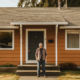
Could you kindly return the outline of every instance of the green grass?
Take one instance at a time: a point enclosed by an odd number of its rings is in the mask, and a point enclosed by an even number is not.
[[[58,80],[80,80],[80,70],[73,70],[75,71],[69,70],[64,70],[66,71],[61,71],[61,76],[58,77]]]
[[[17,65],[7,63],[5,64],[0,65],[0,67],[17,67]]]

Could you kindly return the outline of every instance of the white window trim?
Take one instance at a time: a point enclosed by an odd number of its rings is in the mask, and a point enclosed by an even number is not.
[[[80,30],[65,30],[65,50],[80,50]],[[67,33],[72,33],[70,34],[76,33],[74,34],[79,34],[79,48],[67,48]]]
[[[0,50],[14,50],[14,30],[0,30],[0,32],[12,32],[12,48],[0,48]]]
[[[26,58],[25,62],[28,63],[37,63],[37,61],[35,60],[28,60],[28,31],[44,31],[44,47],[46,50],[46,29],[26,29],[26,36],[25,34],[26,40],[25,38],[26,42],[25,40],[26,44],[25,47],[26,45],[25,49],[26,47],[25,51],[26,49],[26,56],[25,60]],[[47,61],[46,62],[47,64]]]

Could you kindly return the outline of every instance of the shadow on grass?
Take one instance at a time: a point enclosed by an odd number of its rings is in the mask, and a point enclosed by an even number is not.
[[[65,71],[61,71],[61,75],[80,75],[80,70],[73,70],[75,71],[69,70],[63,70]]]

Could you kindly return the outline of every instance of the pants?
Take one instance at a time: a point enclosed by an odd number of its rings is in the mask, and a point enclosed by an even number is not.
[[[37,61],[37,75],[41,76],[40,75],[40,64],[42,64],[43,75],[46,75],[45,70],[45,60],[39,60],[41,61]]]

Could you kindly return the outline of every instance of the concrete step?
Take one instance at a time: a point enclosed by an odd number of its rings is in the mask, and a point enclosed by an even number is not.
[[[16,73],[17,75],[24,76],[36,76],[37,74],[37,70],[17,70]],[[60,76],[61,72],[60,70],[46,70],[46,76]],[[42,70],[40,70],[40,75],[42,75]]]
[[[35,64],[36,65],[31,65],[27,64],[29,65],[19,65],[17,66],[17,70],[37,70],[37,65]],[[46,70],[60,70],[60,67],[59,66],[51,65],[47,65],[46,63],[45,68],[46,66]],[[42,69],[42,65],[40,65],[40,69]]]

